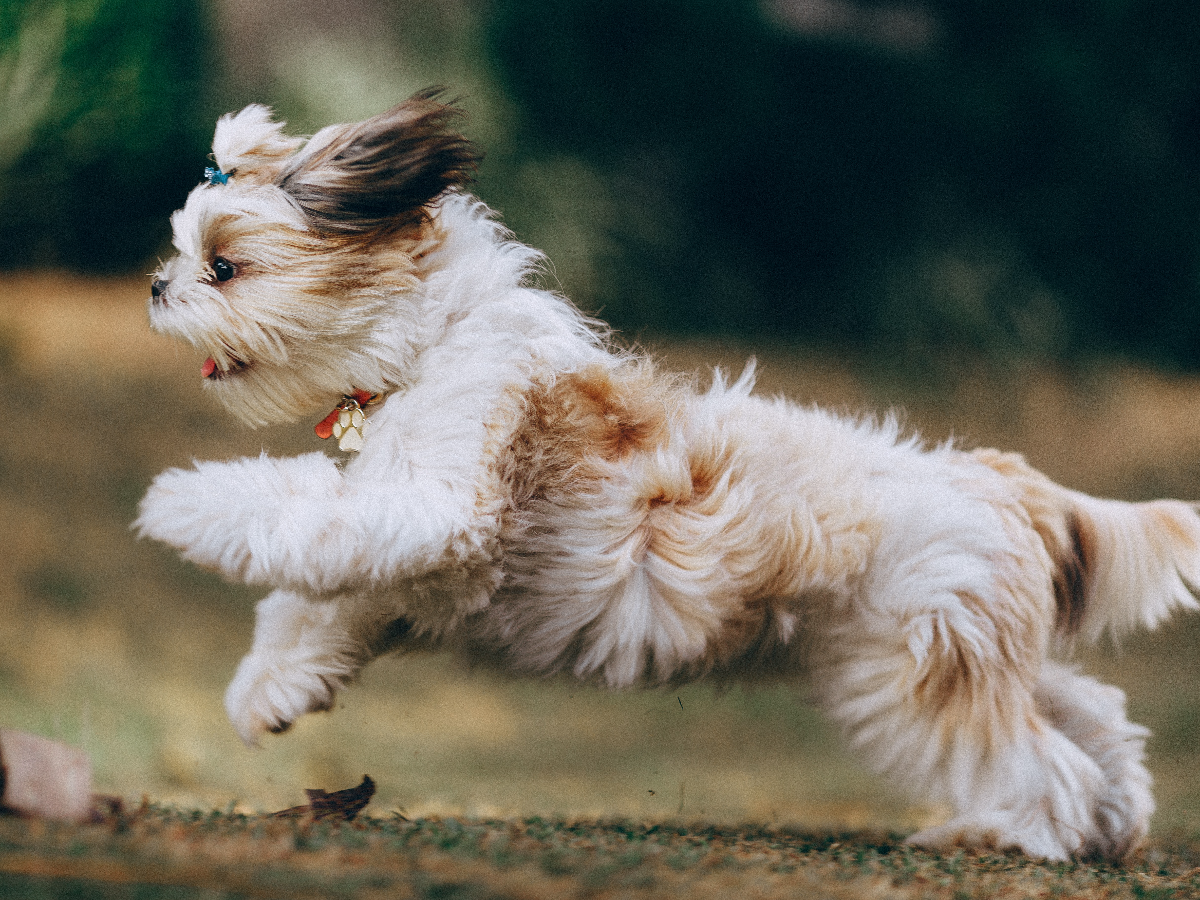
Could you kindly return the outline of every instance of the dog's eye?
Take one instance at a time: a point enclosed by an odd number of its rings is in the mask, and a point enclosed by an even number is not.
[[[221,257],[216,257],[213,261],[212,268],[217,281],[224,282],[232,278],[236,273],[236,269],[233,264]]]

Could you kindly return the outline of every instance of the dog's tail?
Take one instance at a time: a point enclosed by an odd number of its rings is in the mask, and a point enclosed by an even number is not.
[[[1053,564],[1058,634],[1065,639],[1097,640],[1106,629],[1116,638],[1140,626],[1154,628],[1177,609],[1200,609],[1195,595],[1200,589],[1200,509],[1194,504],[1171,500],[1136,503],[1099,499],[1059,486],[1027,464],[1019,455],[982,449],[973,455],[1017,484],[1033,525],[1045,544]]]

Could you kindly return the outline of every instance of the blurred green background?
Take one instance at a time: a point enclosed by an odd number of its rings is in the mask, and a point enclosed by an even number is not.
[[[576,302],[626,330],[802,335],[808,342],[885,348],[914,360],[955,347],[997,358],[1059,359],[1114,352],[1190,369],[1200,362],[1200,9],[1188,2],[1112,0],[599,0],[9,0],[0,6],[0,268],[52,266],[92,272],[146,271],[166,241],[166,216],[200,178],[214,116],[252,101],[270,103],[299,131],[372,114],[427,84],[447,84],[470,114],[469,131],[487,153],[477,189],[525,240],[549,251],[558,279]]]
[[[912,806],[862,771],[793,687],[715,694],[706,688],[613,697],[563,683],[502,683],[434,657],[377,662],[331,716],[312,717],[256,754],[243,749],[224,720],[220,694],[249,641],[255,592],[224,584],[128,532],[138,499],[157,470],[193,459],[314,450],[310,423],[249,433],[202,397],[197,360],[147,331],[143,303],[156,259],[169,253],[168,216],[201,178],[215,116],[250,102],[269,102],[297,133],[371,115],[428,84],[446,84],[469,114],[466,129],[486,153],[476,188],[523,240],[549,252],[548,282],[685,371],[760,355],[763,390],[850,409],[898,406],[925,436],[1018,449],[1052,476],[1080,489],[1124,497],[1200,496],[1200,7],[1190,3],[862,0],[421,0],[6,0],[0,3],[0,385],[12,415],[0,444],[0,722],[75,742],[92,753],[99,787],[129,796],[274,809],[302,802],[302,787],[347,788],[367,771],[381,784],[376,811],[567,813],[912,827],[937,812]],[[1128,689],[1133,717],[1150,725],[1162,828],[1200,829],[1198,623],[1132,639],[1120,653],[1087,653],[1086,665]]]

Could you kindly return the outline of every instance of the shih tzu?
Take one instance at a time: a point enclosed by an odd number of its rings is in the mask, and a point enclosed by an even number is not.
[[[307,140],[286,135],[264,106],[252,106],[218,121],[213,146],[216,165],[172,218],[176,255],[153,277],[151,325],[201,350],[205,383],[233,414],[253,426],[311,416],[347,453],[198,463],[159,474],[142,502],[136,528],[231,579],[272,589],[258,607],[254,639],[225,696],[230,719],[246,743],[321,709],[375,656],[407,648],[441,646],[520,674],[565,673],[617,689],[696,679],[800,679],[872,766],[920,797],[949,805],[950,821],[912,836],[917,845],[1010,847],[1050,860],[1090,854],[1121,858],[1144,839],[1154,805],[1143,757],[1147,730],[1126,720],[1124,695],[1061,662],[1075,642],[1157,625],[1175,608],[1193,608],[1200,577],[1200,519],[1191,504],[1167,500],[1138,504],[1096,499],[1058,486],[1011,453],[922,446],[891,421],[856,420],[752,394],[753,370],[701,390],[613,343],[564,298],[535,286],[540,254],[514,241],[483,204],[464,193],[477,157],[456,128],[456,110],[427,91],[362,123],[330,126]]]

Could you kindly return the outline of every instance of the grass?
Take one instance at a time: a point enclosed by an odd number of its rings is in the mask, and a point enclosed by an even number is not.
[[[8,400],[8,424],[0,448],[0,514],[8,525],[0,577],[0,723],[72,742],[91,753],[98,789],[151,805],[126,821],[79,829],[42,828],[21,839],[24,823],[0,822],[0,896],[68,896],[81,876],[103,886],[103,865],[140,873],[218,870],[223,847],[285,845],[294,856],[237,881],[158,882],[146,874],[113,885],[147,884],[148,896],[289,896],[288,879],[325,897],[338,894],[314,871],[335,854],[346,870],[416,896],[635,896],[656,889],[719,893],[718,884],[748,886],[746,896],[803,890],[822,896],[1018,896],[1188,896],[1197,886],[1179,881],[1192,863],[1191,835],[1200,835],[1200,773],[1194,763],[1200,734],[1200,619],[1083,654],[1084,667],[1128,691],[1132,717],[1155,730],[1149,749],[1159,803],[1150,855],[1131,869],[1032,867],[1008,857],[942,859],[902,849],[894,837],[934,820],[941,811],[910,804],[863,770],[793,687],[716,693],[705,687],[612,696],[564,682],[510,682],[464,671],[440,656],[377,661],[330,715],[310,717],[256,753],[241,747],[224,718],[222,692],[250,638],[256,592],[223,583],[129,533],[137,502],[155,472],[193,459],[320,449],[308,425],[249,431],[231,422],[203,396],[195,355],[150,334],[144,322],[145,280],[86,280],[48,275],[0,276],[0,390]],[[1200,497],[1200,380],[1113,364],[1082,370],[943,371],[934,382],[889,378],[873,363],[792,347],[758,347],[761,390],[852,410],[901,407],[909,424],[934,442],[949,437],[1019,450],[1050,475],[1079,489],[1132,499],[1161,495]],[[257,814],[303,803],[303,787],[335,789],[356,785],[365,772],[380,784],[361,827],[314,828],[325,849],[295,846],[293,825],[264,824]],[[738,370],[751,348],[710,342],[655,344],[668,364],[687,371],[719,363]],[[480,836],[477,851],[434,846],[457,827]],[[3,894],[23,877],[27,894]],[[348,846],[365,840],[362,864]]]
[[[349,824],[330,824],[145,805],[128,815],[111,816],[104,823],[81,828],[0,821],[0,898],[49,896],[222,898],[226,897],[527,898],[685,897],[928,898],[1078,897],[1097,898],[1182,898],[1200,895],[1200,847],[1183,845],[1162,846],[1130,866],[1084,863],[1038,865],[1014,854],[965,853],[943,856],[905,847],[899,835],[881,832],[812,831],[756,825],[729,827],[610,820],[425,818],[370,818]]]

